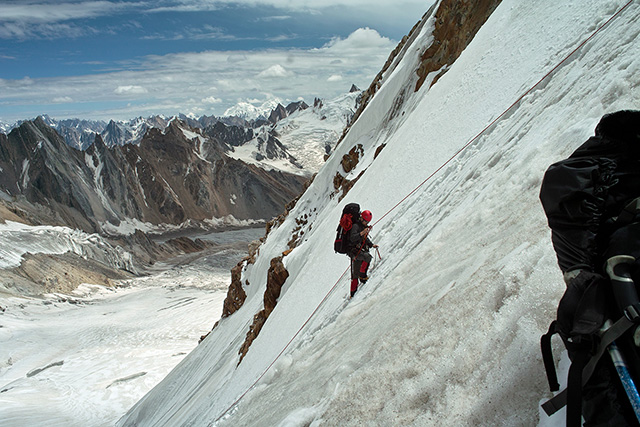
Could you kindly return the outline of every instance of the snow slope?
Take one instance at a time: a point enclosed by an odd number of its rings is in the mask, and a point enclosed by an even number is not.
[[[539,352],[539,338],[548,326],[564,288],[537,193],[544,172],[551,163],[568,155],[590,136],[603,113],[640,106],[638,75],[640,68],[640,3],[632,2],[621,14],[504,115],[504,111],[627,2],[623,0],[592,0],[542,3],[504,0],[460,57],[431,89],[427,83],[413,93],[418,56],[431,43],[431,16],[397,65],[386,72],[381,88],[281,226],[271,232],[254,264],[245,267],[242,278],[248,298],[240,310],[225,320],[157,386],[120,420],[119,426],[206,425],[231,426],[381,425],[451,426],[563,424],[562,415],[540,421],[538,404],[549,395]],[[374,213],[373,241],[380,245],[382,258],[374,263],[368,283],[348,302],[347,258],[333,253],[331,244],[342,206],[354,200]],[[270,259],[281,254],[304,215],[308,218],[301,243],[283,259],[289,273],[276,307],[240,365],[238,351],[254,315],[261,309]],[[359,143],[365,151],[350,179],[364,172],[343,201],[333,194],[333,180],[343,155]],[[471,140],[471,144],[441,169],[437,169]],[[500,116],[479,138],[473,137]],[[386,146],[374,160],[376,147]],[[432,173],[433,177],[412,193]]]

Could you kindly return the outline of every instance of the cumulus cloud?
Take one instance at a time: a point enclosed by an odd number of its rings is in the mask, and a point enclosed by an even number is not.
[[[214,97],[215,96],[208,96],[210,97],[203,98],[201,101],[202,103],[207,104],[217,104],[222,102],[222,99]]]
[[[122,86],[118,86],[113,92],[119,95],[130,95],[145,94],[149,91],[148,90],[141,86],[135,85],[126,85]]]
[[[285,68],[278,64],[276,64],[260,72],[258,75],[259,78],[277,78],[288,77],[293,74],[285,69]]]
[[[386,48],[395,43],[389,39],[380,35],[376,30],[368,28],[360,28],[353,32],[345,39],[336,37],[326,44],[323,48],[331,50],[335,52],[348,52],[372,49]]]

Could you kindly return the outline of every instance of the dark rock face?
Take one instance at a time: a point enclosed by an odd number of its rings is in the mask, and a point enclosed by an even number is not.
[[[290,115],[297,111],[305,110],[306,109],[310,107],[303,101],[298,101],[296,102],[291,102],[291,103],[287,105],[286,110],[288,115]]]
[[[214,124],[205,128],[204,133],[208,136],[217,140],[217,141],[221,141],[233,147],[238,147],[254,138],[254,133],[253,129],[242,126],[232,125],[226,125],[219,121]]]
[[[240,220],[268,220],[280,213],[286,203],[298,195],[304,183],[304,177],[276,171],[269,171],[228,157],[225,153],[230,147],[225,143],[175,119],[163,132],[154,128],[149,129],[139,144],[108,147],[99,135],[88,149],[83,152],[68,146],[62,137],[40,118],[32,122],[25,122],[8,135],[0,134],[0,190],[17,203],[26,202],[25,206],[45,206],[56,218],[55,222],[90,232],[101,232],[101,223],[108,222],[117,225],[126,218],[134,218],[144,222],[179,224],[187,220],[197,221],[231,215]],[[220,125],[217,130],[240,141],[253,136],[252,131]]]
[[[288,115],[287,111],[283,105],[279,104],[278,104],[276,108],[272,111],[268,119],[269,123],[273,124],[281,120],[286,117]]]

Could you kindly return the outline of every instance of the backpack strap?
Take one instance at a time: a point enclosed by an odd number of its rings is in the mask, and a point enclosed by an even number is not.
[[[578,352],[573,359],[567,376],[566,403],[567,408],[566,415],[566,427],[580,427],[582,424],[582,390],[583,386],[586,382],[585,378],[586,370],[589,360],[589,354],[582,352]],[[592,373],[588,373],[589,378]],[[591,359],[597,361],[597,359]]]
[[[557,322],[555,319],[551,324],[547,333],[541,336],[541,350],[543,361],[549,384],[550,390],[554,392],[559,390],[560,386],[558,382],[557,375],[553,358],[551,343],[552,336],[558,333]]]
[[[629,202],[625,207],[620,213],[615,221],[616,225],[625,225],[634,222],[638,214],[640,214],[640,197],[638,197]]]
[[[581,391],[582,387],[592,375],[597,363],[609,345],[627,331],[635,323],[626,316],[622,316],[618,321],[605,331],[593,356],[584,360],[574,360],[570,368],[567,388],[562,391],[546,402],[541,405],[547,414],[551,416],[566,405],[568,406],[567,413],[567,426],[571,425],[569,419],[570,415],[575,418],[577,413],[579,426],[581,411]],[[580,393],[572,393],[577,388]],[[581,376],[576,375],[581,371]],[[573,367],[578,362],[576,368]],[[547,363],[545,359],[545,368]],[[553,374],[555,377],[555,368]],[[581,377],[581,381],[577,380]]]

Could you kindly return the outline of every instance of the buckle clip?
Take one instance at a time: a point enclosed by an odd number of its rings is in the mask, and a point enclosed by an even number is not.
[[[624,314],[627,319],[636,324],[640,324],[640,303],[630,305],[624,309]]]

